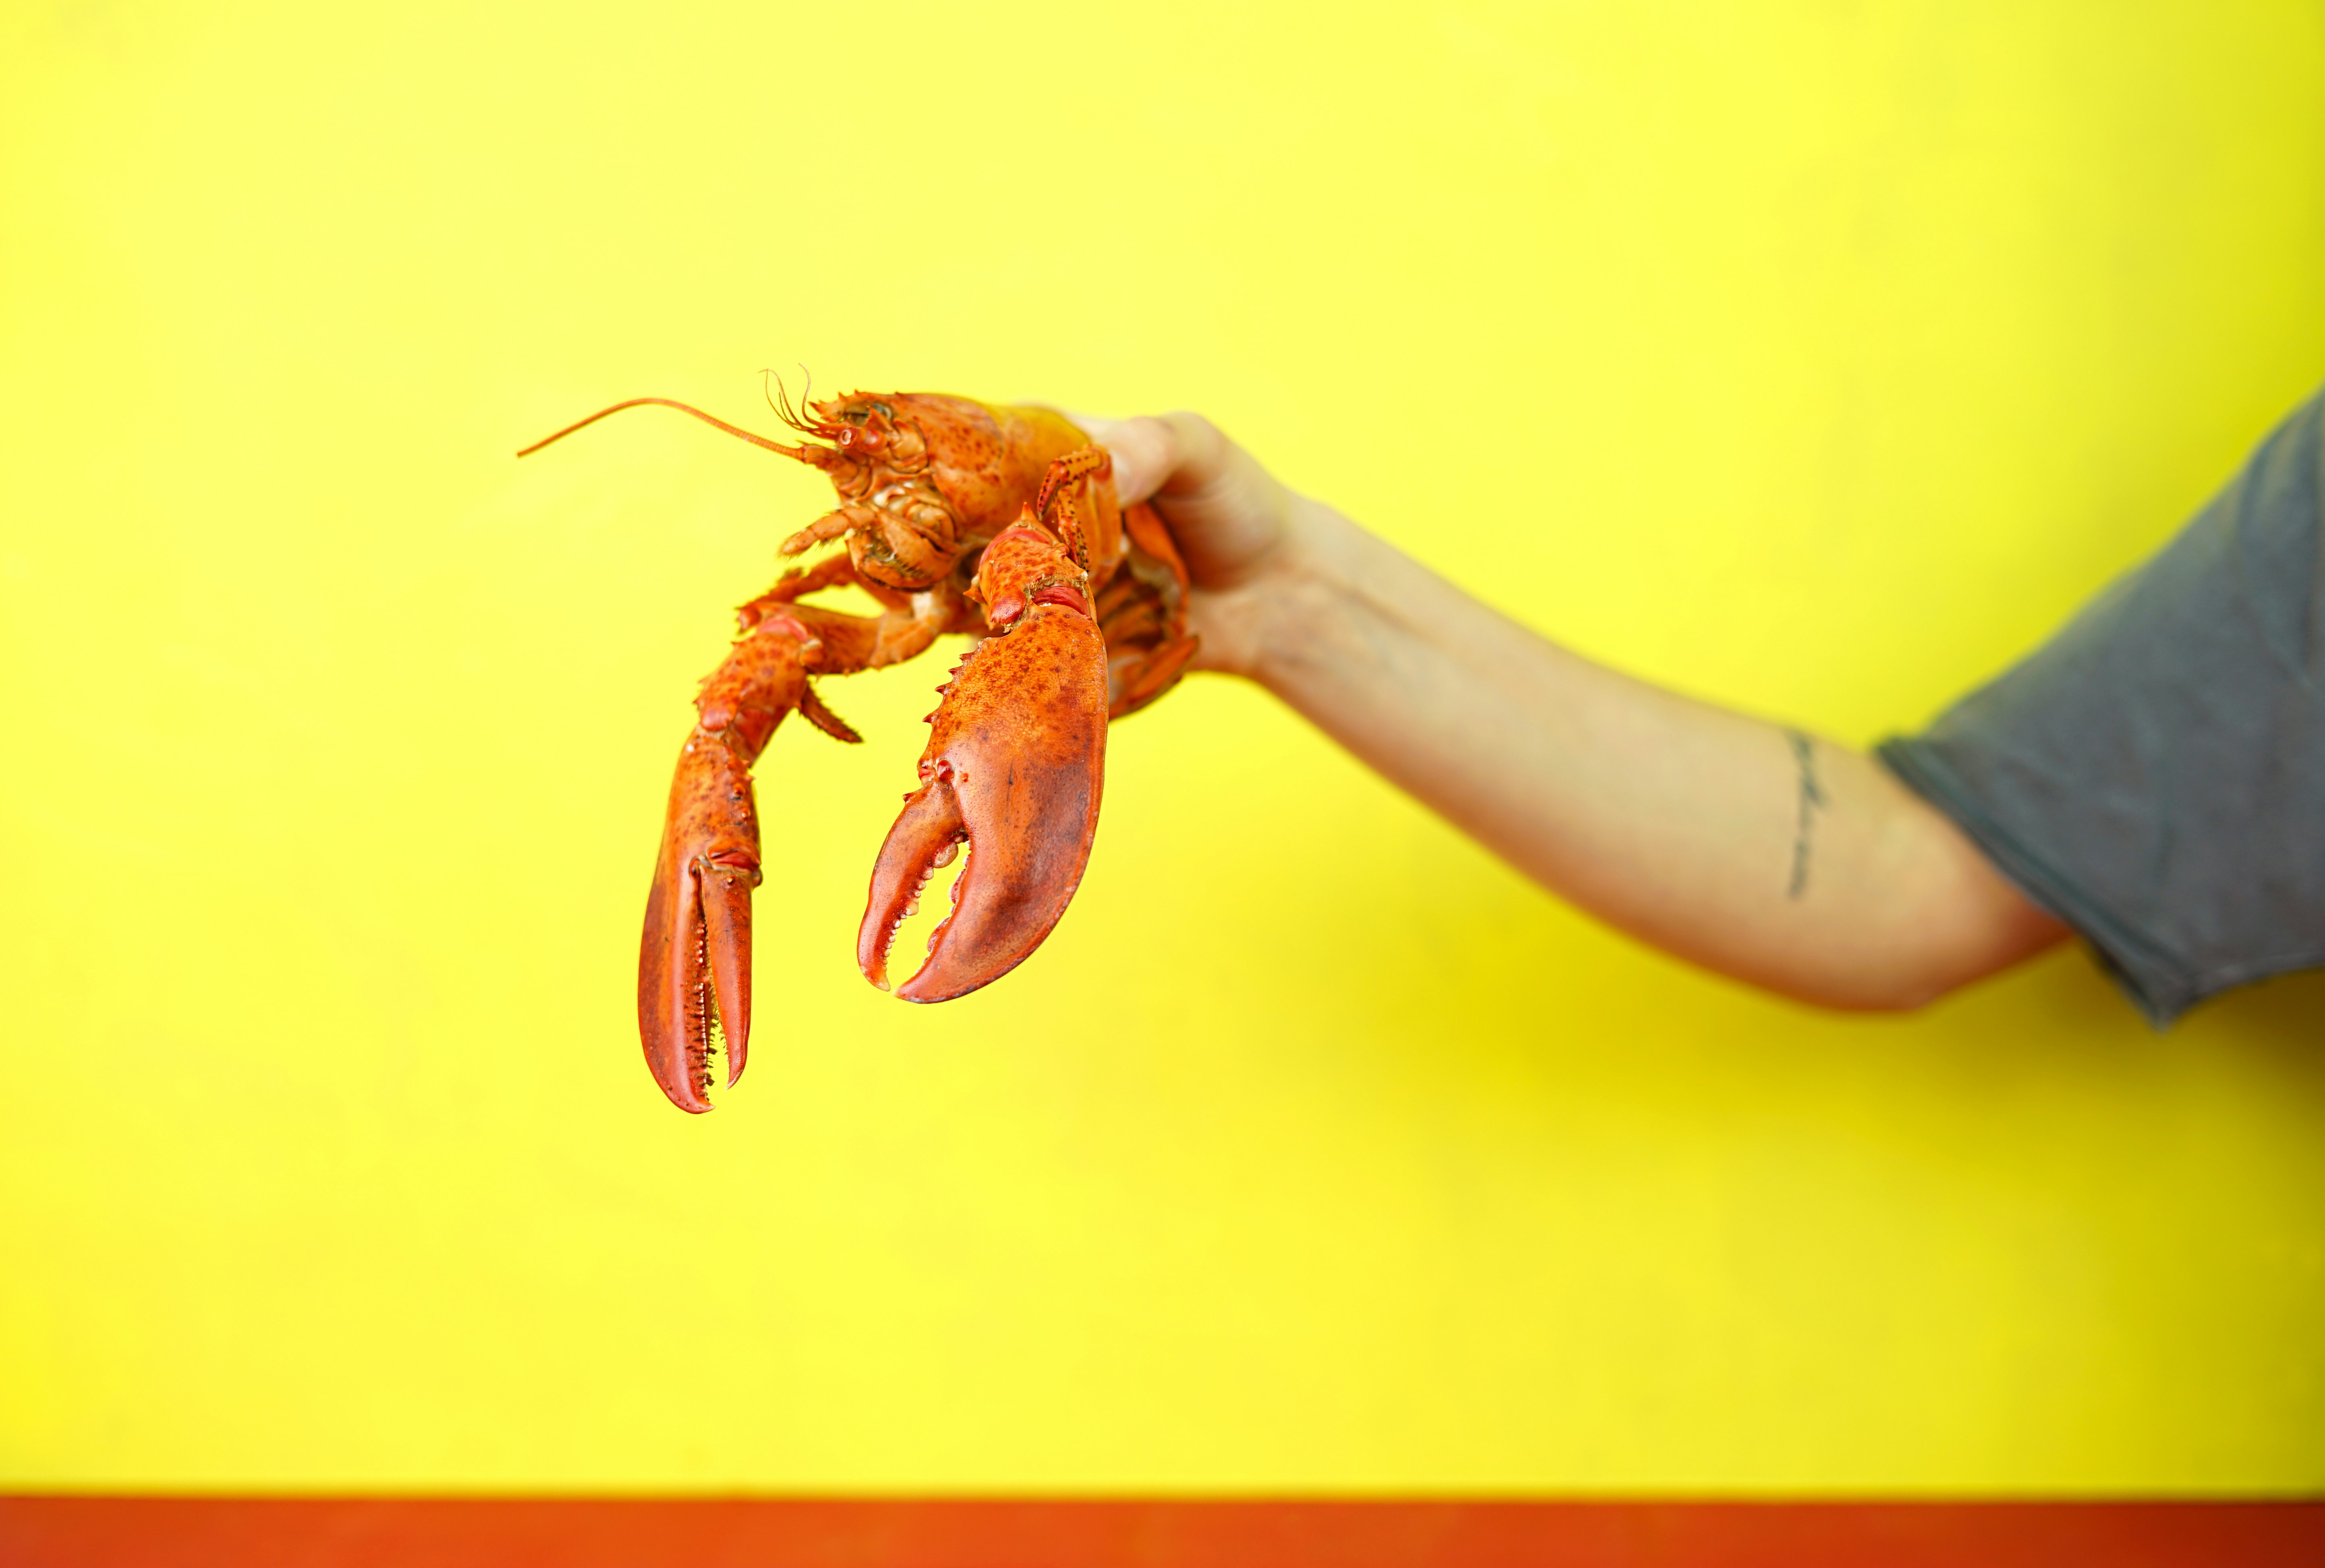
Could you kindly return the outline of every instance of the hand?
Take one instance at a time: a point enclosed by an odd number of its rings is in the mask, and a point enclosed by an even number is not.
[[[1265,638],[1284,593],[1308,576],[1301,561],[1323,509],[1283,485],[1200,414],[1177,413],[1116,420],[1070,414],[1075,423],[1112,454],[1116,494],[1124,505],[1150,500],[1172,533],[1195,586],[1190,603],[1190,626],[1203,639],[1196,667],[1256,677],[1264,657]]]

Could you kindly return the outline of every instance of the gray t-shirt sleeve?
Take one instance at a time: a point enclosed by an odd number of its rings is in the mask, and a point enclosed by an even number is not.
[[[2157,556],[2113,584],[2043,647],[1944,713],[1923,735],[1885,741],[1877,754],[1908,784],[1952,817],[2027,895],[2083,934],[2141,1008],[2160,1025],[2213,993],[2285,970],[2325,964],[2325,564],[2320,554],[2320,488],[2325,481],[2325,394],[2297,410],[2255,453],[2237,478]]]

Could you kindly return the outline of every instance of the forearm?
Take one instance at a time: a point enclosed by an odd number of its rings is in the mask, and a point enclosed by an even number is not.
[[[1202,606],[1201,624],[1219,663],[1256,679],[1366,762],[1555,893],[1675,955],[1792,997],[1843,1008],[1913,1007],[2058,941],[2062,929],[2024,902],[1952,824],[1861,753],[1660,690],[1583,659],[1498,615],[1317,502],[1293,501],[1287,534],[1268,570]]]

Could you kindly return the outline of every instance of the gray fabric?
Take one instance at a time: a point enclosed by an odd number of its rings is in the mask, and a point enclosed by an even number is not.
[[[1885,741],[1878,755],[1903,780],[1956,820],[2026,895],[2082,933],[2145,1013],[2160,1025],[2215,992],[2285,970],[2325,964],[2325,561],[2320,547],[2320,488],[2325,482],[2325,395],[2300,409],[2259,448],[2235,481],[2154,559],[2113,584],[2043,647],[1944,714],[1922,736]]]

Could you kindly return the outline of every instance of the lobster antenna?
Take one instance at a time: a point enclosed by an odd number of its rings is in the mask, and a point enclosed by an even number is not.
[[[784,423],[794,430],[812,437],[821,437],[829,433],[826,428],[811,418],[812,376],[803,365],[800,365],[806,381],[802,400],[798,409],[794,409],[788,396],[787,386],[779,373],[763,367],[763,377],[773,377],[776,390],[775,395],[768,399]],[[764,393],[764,382],[763,378],[763,396]]]
[[[795,431],[808,434],[815,433],[800,418],[792,407],[787,390],[780,375],[770,367],[763,367],[763,395],[783,423]],[[775,389],[773,393],[767,392],[767,385],[771,379]]]
[[[808,460],[804,449],[786,446],[734,425],[682,402],[659,397],[640,397],[618,403],[591,414],[516,452],[518,458],[529,455],[611,414],[630,408],[649,405],[663,406],[684,413],[741,440],[784,456]]]

